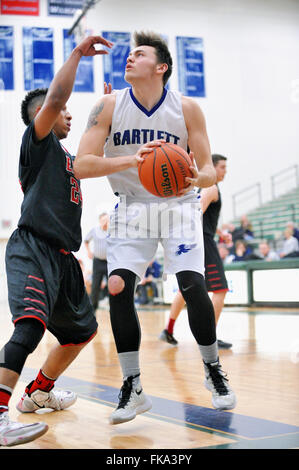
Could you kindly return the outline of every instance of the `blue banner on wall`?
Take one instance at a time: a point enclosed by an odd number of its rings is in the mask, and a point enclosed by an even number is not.
[[[48,87],[53,79],[54,73],[53,39],[53,29],[51,28],[23,27],[23,49],[24,71],[24,86],[25,90],[31,90],[35,88],[41,88]]]
[[[104,81],[107,83],[111,83],[113,89],[122,89],[128,86],[128,83],[124,80],[124,76],[127,58],[129,54],[131,45],[130,46],[130,41],[131,37],[130,33],[122,32],[115,32],[103,31],[102,34],[103,37],[113,42],[114,46],[108,55],[104,55],[103,59]]]
[[[178,67],[179,89],[183,95],[197,97],[206,97],[205,87],[204,64],[203,39],[194,37],[177,37],[176,40],[177,47]]]
[[[0,26],[0,90],[13,90],[14,88],[13,60],[13,45],[14,35],[13,26]]]
[[[73,16],[76,11],[82,9],[84,1],[85,0],[48,0],[48,15],[61,16]]]
[[[73,91],[78,92],[94,92],[94,80],[93,61],[93,57],[82,57],[78,66]],[[68,36],[68,30],[64,28],[63,33],[64,61],[66,61],[72,51],[77,45],[75,40],[74,35]]]

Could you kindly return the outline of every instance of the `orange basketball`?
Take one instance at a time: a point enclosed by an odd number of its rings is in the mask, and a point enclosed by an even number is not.
[[[189,168],[192,162],[188,154],[182,148],[177,145],[169,143],[165,143],[158,147],[148,154],[144,154],[145,160],[138,165],[139,179],[144,188],[152,194],[159,197],[167,197],[176,196],[180,190],[188,186],[185,180],[186,177],[193,177],[193,173]]]

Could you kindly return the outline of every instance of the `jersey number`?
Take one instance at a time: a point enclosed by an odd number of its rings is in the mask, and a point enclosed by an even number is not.
[[[77,181],[74,177],[70,177],[70,182],[72,187],[71,190],[71,202],[72,202],[78,205],[80,201],[82,204],[82,195]]]

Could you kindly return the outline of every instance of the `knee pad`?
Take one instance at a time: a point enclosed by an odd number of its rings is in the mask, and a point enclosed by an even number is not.
[[[29,354],[35,350],[41,339],[44,333],[43,325],[38,321],[33,319],[23,319],[16,323],[15,329],[13,335],[3,349],[3,358],[1,358],[1,367],[11,370],[19,374],[21,374],[22,369]]]
[[[29,318],[27,319],[23,319],[16,322],[15,328],[12,336],[10,342],[23,346],[28,352],[28,354],[34,351],[41,340],[43,336],[44,332],[44,328],[41,322],[34,319]]]

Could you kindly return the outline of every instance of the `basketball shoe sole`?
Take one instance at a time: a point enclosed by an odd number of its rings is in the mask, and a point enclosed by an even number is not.
[[[0,418],[0,446],[6,446],[8,447],[27,443],[36,439],[46,433],[48,429],[48,424],[41,422],[30,424],[26,424],[10,421],[7,411]]]

